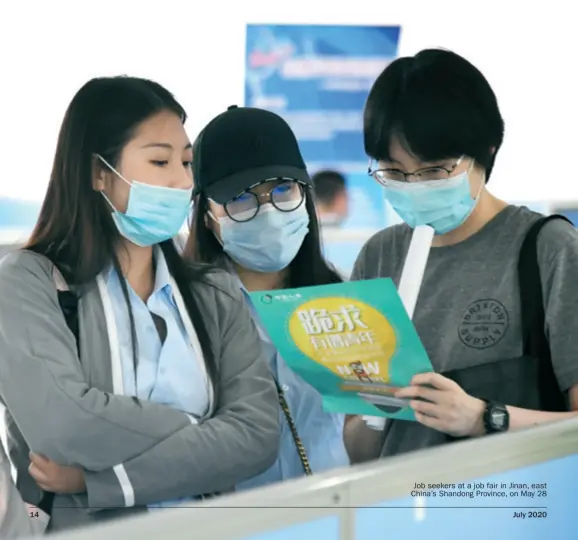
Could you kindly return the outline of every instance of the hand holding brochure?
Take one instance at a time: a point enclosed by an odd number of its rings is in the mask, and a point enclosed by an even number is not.
[[[325,409],[334,412],[411,420],[415,420],[413,412],[407,405],[407,401],[398,399],[394,395],[398,388],[409,385],[414,374],[433,371],[431,363],[391,279],[370,280],[284,290],[251,293],[252,301],[264,327],[286,363],[307,382],[321,393]]]

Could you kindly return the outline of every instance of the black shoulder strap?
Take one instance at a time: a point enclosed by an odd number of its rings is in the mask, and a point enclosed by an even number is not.
[[[78,299],[76,294],[70,291],[58,291],[58,301],[68,327],[75,337],[80,355],[79,342],[78,306]]]
[[[57,291],[59,304],[67,325],[70,330],[73,334],[77,343],[77,348],[79,345],[78,305],[78,298],[76,294],[70,290],[69,285],[65,279],[63,273],[57,264],[53,262],[52,276]]]
[[[518,273],[520,292],[522,319],[523,350],[525,355],[539,359],[539,374],[540,392],[543,410],[552,411],[562,411],[566,410],[565,398],[559,388],[551,360],[551,354],[549,344],[545,332],[545,314],[542,285],[538,260],[537,243],[539,233],[548,222],[554,220],[563,220],[572,223],[562,215],[551,215],[540,219],[533,224],[528,231],[521,247],[518,263]]]
[[[78,314],[78,300],[77,295],[69,290],[59,290],[57,285],[58,301],[68,327],[75,337],[77,347],[80,359],[79,335]],[[51,515],[54,499],[54,493],[50,492],[45,492],[37,506],[48,515]]]

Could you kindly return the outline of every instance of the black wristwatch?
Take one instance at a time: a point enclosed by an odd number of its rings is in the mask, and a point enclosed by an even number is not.
[[[486,407],[483,416],[483,422],[487,434],[503,432],[509,430],[509,413],[505,405],[494,403],[495,402],[486,401]]]

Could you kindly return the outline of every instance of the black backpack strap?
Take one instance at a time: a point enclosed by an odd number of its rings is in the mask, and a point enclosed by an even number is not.
[[[550,348],[545,332],[545,315],[542,285],[538,260],[537,243],[539,233],[548,222],[554,220],[563,220],[573,225],[568,219],[560,215],[551,215],[540,219],[533,224],[528,231],[521,247],[518,263],[518,275],[520,291],[522,321],[523,355],[539,359],[539,388],[543,410],[550,411],[563,411],[567,409],[564,396],[559,387],[552,364]]]
[[[75,338],[80,359],[79,336],[78,311],[78,299],[75,293],[70,290],[62,275],[56,266],[54,266],[53,277],[57,291],[59,304],[68,327],[75,337]],[[51,492],[44,492],[41,500],[37,506],[48,515],[51,515],[55,494]]]
[[[79,335],[78,312],[78,298],[76,294],[71,291],[61,272],[56,265],[53,268],[53,278],[57,291],[59,304],[68,327],[73,334],[79,348]]]
[[[72,291],[58,291],[58,300],[67,325],[70,330],[73,334],[75,338],[80,359],[79,338],[78,309],[78,298]]]

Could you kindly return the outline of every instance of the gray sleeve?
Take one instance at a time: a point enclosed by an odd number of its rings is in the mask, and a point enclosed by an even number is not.
[[[578,231],[571,225],[560,220],[546,223],[538,238],[538,258],[540,266],[546,318],[546,332],[549,341],[553,366],[560,388],[565,392],[578,383],[578,318],[576,314],[576,304],[578,297]]]
[[[366,243],[362,248],[355,261],[352,272],[349,279],[351,281],[363,280],[365,273],[365,257],[367,249],[368,243]]]
[[[114,470],[85,475],[90,507],[113,507],[150,504],[156,502],[228,490],[241,481],[256,475],[270,467],[277,457],[280,432],[277,394],[257,330],[239,288],[228,284],[228,294],[216,292],[218,337],[221,343],[219,355],[218,405],[215,415],[201,424],[188,426],[141,455],[123,463],[126,476],[124,495],[117,493]]]
[[[376,272],[376,268],[371,269],[368,267],[376,267],[374,259],[376,259],[376,253],[379,249],[380,239],[382,236],[383,231],[379,231],[367,240],[361,249],[357,257],[350,277],[350,281],[354,281],[367,279],[373,276]]]
[[[351,281],[372,279],[380,277],[390,277],[397,285],[402,266],[406,256],[408,247],[411,240],[412,230],[406,224],[398,224],[383,229],[374,234],[363,246],[356,260],[351,277]]]
[[[81,369],[74,337],[67,326],[59,306],[56,289],[52,280],[50,263],[43,257],[23,252],[8,254],[0,263],[0,395],[31,450],[64,465],[75,465],[91,470],[104,470],[140,454],[191,423],[184,413],[165,406],[143,401],[139,405],[129,397],[111,394],[88,387]]]
[[[11,478],[10,463],[4,451],[2,443],[0,441],[0,538],[9,539],[28,538],[34,535],[35,531],[33,519],[29,515],[27,508]]]

